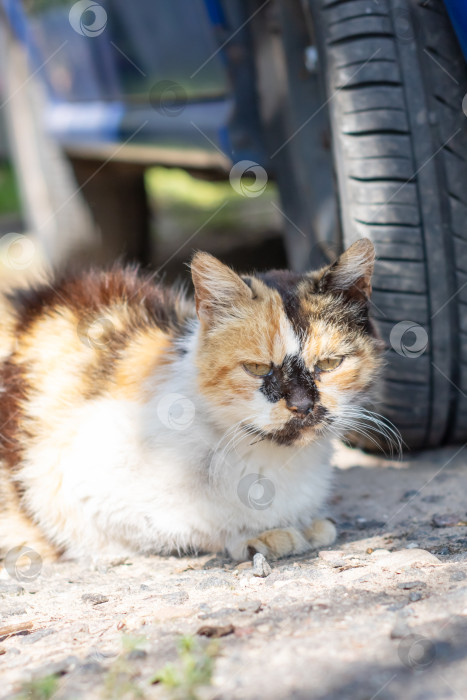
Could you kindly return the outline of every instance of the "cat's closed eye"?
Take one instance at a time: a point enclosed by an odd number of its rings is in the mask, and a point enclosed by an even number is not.
[[[259,377],[264,377],[270,375],[272,372],[272,367],[270,364],[256,363],[251,362],[247,363],[243,363],[243,367],[246,372],[251,375]]]
[[[318,361],[315,366],[318,370],[323,371],[330,371],[336,369],[342,362],[344,358],[342,357],[326,358]]]

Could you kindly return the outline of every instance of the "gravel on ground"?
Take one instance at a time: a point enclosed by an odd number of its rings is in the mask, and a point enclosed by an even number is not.
[[[0,571],[0,698],[42,699],[153,698],[367,700],[422,700],[465,697],[467,680],[467,456],[463,446],[418,454],[397,463],[345,448],[338,449],[335,484],[329,510],[338,527],[339,537],[335,545],[308,555],[277,561],[233,562],[221,554],[192,557],[133,557],[116,561],[95,559],[83,562],[67,561],[41,565],[33,558],[25,571],[9,564]]]

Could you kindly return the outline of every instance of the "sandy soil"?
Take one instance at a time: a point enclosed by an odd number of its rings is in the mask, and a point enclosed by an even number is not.
[[[339,538],[335,546],[309,556],[272,562],[269,576],[257,577],[250,563],[237,565],[219,555],[194,558],[134,558],[118,562],[65,562],[42,566],[32,563],[28,574],[3,569],[0,575],[0,698],[28,697],[32,700],[95,698],[301,698],[346,700],[464,698],[467,686],[467,451],[463,448],[451,448],[418,455],[405,462],[388,462],[343,448],[338,454],[335,491],[329,508],[339,527]],[[167,683],[150,684],[151,678],[169,662],[175,663],[176,686],[170,690]],[[191,635],[191,651],[179,652],[181,636]],[[215,642],[198,633],[203,632],[221,637]],[[57,681],[43,679],[53,674]]]

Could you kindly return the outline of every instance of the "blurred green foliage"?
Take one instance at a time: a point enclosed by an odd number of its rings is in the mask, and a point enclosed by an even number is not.
[[[19,696],[19,700],[50,700],[59,688],[59,681],[57,675],[53,674],[25,683],[22,687]]]
[[[213,232],[230,235],[234,234],[238,235],[239,230],[245,232],[262,229],[277,229],[279,218],[277,209],[270,205],[278,200],[277,189],[274,183],[269,182],[259,196],[242,195],[235,191],[229,181],[208,181],[195,178],[185,171],[177,168],[154,167],[146,171],[146,187],[150,202],[156,214],[158,236],[172,240],[185,237],[200,228],[206,233]]]
[[[18,191],[13,170],[10,164],[4,161],[5,162],[0,162],[0,215],[9,214],[19,214],[21,209]]]
[[[57,7],[63,6],[66,7],[71,7],[74,0],[25,0],[24,3],[26,11],[28,11],[32,13],[41,12]]]

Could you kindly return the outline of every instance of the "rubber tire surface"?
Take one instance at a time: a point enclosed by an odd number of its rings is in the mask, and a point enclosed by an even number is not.
[[[316,38],[321,70],[327,95],[344,247],[360,237],[369,237],[375,244],[377,256],[373,287],[373,315],[385,341],[387,362],[379,410],[397,425],[408,447],[413,449],[467,440],[467,122],[462,103],[467,91],[467,67],[441,0],[309,0],[308,5]],[[409,330],[398,340],[405,327],[395,325],[403,321],[412,322],[417,336]]]

